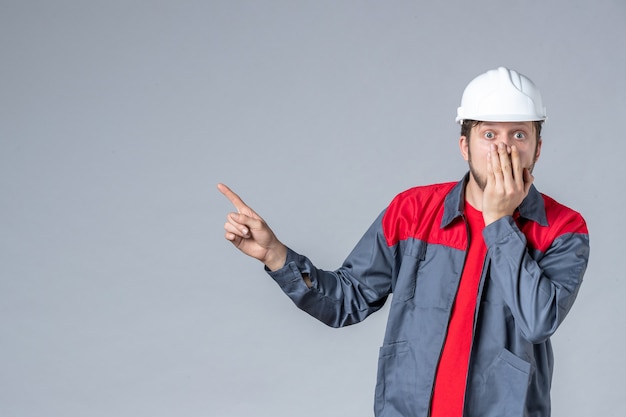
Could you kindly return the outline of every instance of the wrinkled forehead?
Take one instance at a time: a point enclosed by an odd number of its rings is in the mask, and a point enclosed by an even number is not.
[[[502,130],[511,130],[520,129],[529,130],[533,130],[535,123],[531,121],[518,122],[500,122],[480,121],[477,122],[476,126],[482,129],[487,128]]]

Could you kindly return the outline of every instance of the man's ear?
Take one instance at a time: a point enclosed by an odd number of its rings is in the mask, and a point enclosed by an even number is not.
[[[465,161],[469,161],[469,139],[465,136],[460,136],[459,143],[459,145],[460,151]]]

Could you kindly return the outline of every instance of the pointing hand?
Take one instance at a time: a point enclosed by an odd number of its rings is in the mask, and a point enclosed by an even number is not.
[[[228,213],[227,220],[224,226],[225,232],[225,238],[230,241],[240,250],[247,255],[259,260],[265,264],[271,270],[276,270],[282,268],[286,260],[287,248],[279,241],[266,223],[257,213],[244,203],[244,201],[227,186],[223,184],[218,184],[217,188],[234,206],[237,212]]]

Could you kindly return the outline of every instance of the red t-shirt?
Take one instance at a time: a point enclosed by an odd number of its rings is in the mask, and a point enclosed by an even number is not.
[[[448,332],[436,374],[431,407],[431,417],[462,417],[470,351],[472,342],[474,316],[476,307],[478,288],[482,270],[487,250],[482,235],[484,220],[481,212],[472,207],[466,201],[465,208],[465,214],[468,222],[470,234],[469,239],[470,245],[449,324]]]

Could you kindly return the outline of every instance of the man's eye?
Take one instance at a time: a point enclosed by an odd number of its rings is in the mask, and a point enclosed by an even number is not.
[[[517,134],[516,132],[514,136],[515,138],[516,139],[524,139],[526,137],[524,133],[522,132],[517,132]]]
[[[492,132],[486,132],[484,136],[485,136],[485,138],[489,139],[493,139],[495,136],[496,135]]]

